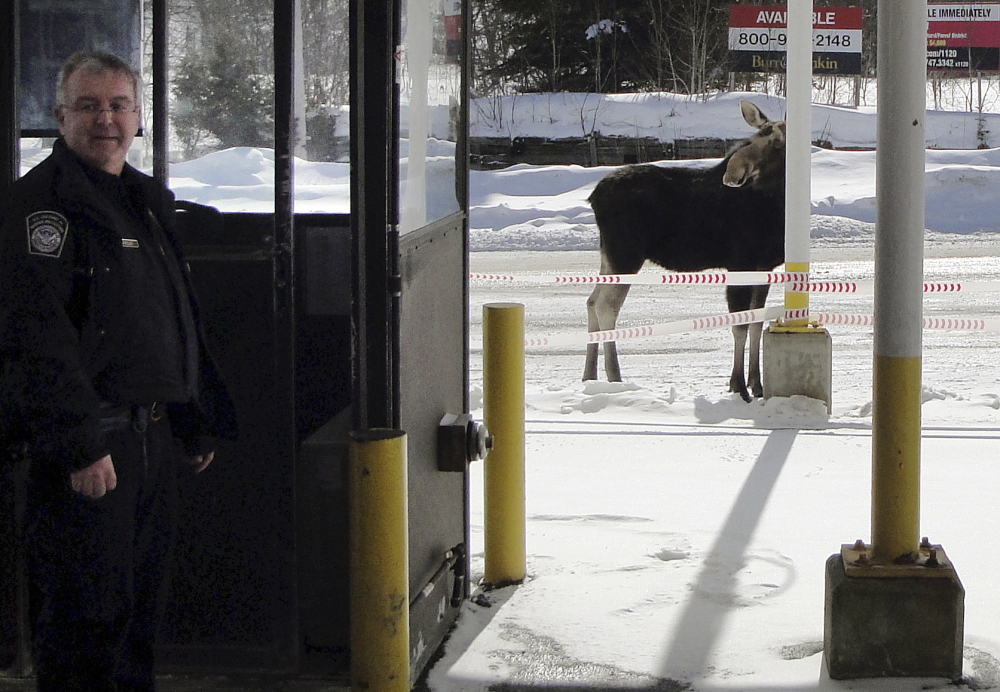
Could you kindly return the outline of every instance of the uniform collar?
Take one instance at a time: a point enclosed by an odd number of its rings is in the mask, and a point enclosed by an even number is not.
[[[68,148],[63,138],[61,137],[54,142],[52,155],[62,174],[55,182],[54,191],[59,203],[103,225],[121,227],[124,223],[121,213],[110,201],[105,193],[99,190],[87,173],[86,168],[97,170],[87,164]],[[121,176],[131,176],[137,173],[127,164]],[[97,171],[106,175],[111,175],[101,171]]]

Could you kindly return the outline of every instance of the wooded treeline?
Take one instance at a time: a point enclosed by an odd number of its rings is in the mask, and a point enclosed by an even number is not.
[[[667,91],[692,94],[726,88],[729,83],[727,52],[728,10],[732,0],[472,0],[473,26],[474,93],[481,96],[509,93],[575,91],[605,93],[624,91]],[[850,3],[816,0],[815,7],[849,4],[863,7],[864,22],[863,75],[875,75],[876,0],[855,0]],[[758,75],[739,75],[744,84],[759,79]],[[759,5],[778,3],[754,1],[736,4]]]
[[[730,88],[765,92],[774,84],[773,76],[738,73],[730,83],[727,45],[729,0],[467,0],[471,17],[472,97],[485,97],[534,92],[614,92],[661,91],[696,95]],[[171,65],[171,118],[175,140],[185,156],[228,146],[271,146],[273,142],[273,0],[168,0]],[[349,100],[349,0],[298,0],[302,44],[301,52],[304,116],[310,146],[333,140],[338,117]],[[877,0],[813,0],[816,7],[850,4],[863,8],[862,76],[866,82],[876,74]],[[997,87],[970,75],[963,103],[939,104],[945,90],[934,88],[934,107],[982,109],[984,93]],[[831,104],[837,96],[836,78],[816,78],[814,96],[828,92]],[[429,0],[436,24],[443,25],[444,0]],[[767,0],[745,0],[739,4],[756,5],[781,4]],[[316,150],[308,153],[325,161],[335,153]],[[931,80],[932,85],[960,75],[943,76],[938,73]]]

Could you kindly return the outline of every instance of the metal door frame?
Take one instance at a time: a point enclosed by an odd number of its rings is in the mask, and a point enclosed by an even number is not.
[[[427,405],[455,407],[447,413],[468,413],[468,171],[466,134],[461,127],[456,148],[456,193],[459,198],[459,211],[400,236],[399,229],[399,188],[400,90],[397,81],[397,62],[401,46],[401,0],[352,0],[351,160],[352,164],[352,231],[354,246],[354,429],[401,428],[408,433],[409,476],[411,508],[410,598],[411,661],[417,674],[446,635],[459,610],[449,597],[457,590],[462,599],[469,595],[467,578],[469,533],[468,472],[458,476],[438,471],[434,443],[437,424],[445,410],[433,411]],[[415,401],[414,393],[403,390],[414,373],[401,371],[401,363],[413,364],[410,336],[402,333],[414,320],[402,313],[405,305],[412,310],[410,287],[424,297],[436,298],[432,285],[444,281],[453,301],[458,293],[461,313],[454,316],[462,335],[460,345],[451,344],[456,367],[462,370],[453,396],[444,396],[450,403]],[[445,524],[430,531],[425,522],[440,519],[426,503],[413,502],[427,494],[447,493],[452,504],[442,512]],[[462,86],[469,85],[469,0],[462,0]],[[460,100],[460,122],[468,123],[467,87]],[[427,333],[421,335],[428,357],[441,351],[426,345]],[[459,286],[450,285],[451,278],[438,272],[455,272]],[[462,547],[457,559],[450,549]],[[423,539],[413,545],[415,532]],[[410,261],[421,266],[415,271]]]
[[[353,425],[355,429],[394,428],[399,425],[398,332],[399,277],[397,264],[398,244],[396,192],[398,188],[398,123],[394,113],[399,109],[395,77],[395,54],[399,32],[399,0],[350,0],[351,70],[350,95],[351,117],[350,148],[353,173],[351,179],[351,221],[354,260],[353,285],[354,362]]]

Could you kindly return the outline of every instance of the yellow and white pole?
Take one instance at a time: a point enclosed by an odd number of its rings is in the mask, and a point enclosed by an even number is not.
[[[493,437],[493,446],[484,463],[484,482],[485,584],[495,587],[522,582],[526,575],[524,374],[524,306],[513,302],[484,305],[483,332],[484,423]]]
[[[785,272],[809,272],[810,251],[811,163],[811,117],[813,6],[812,0],[789,0],[787,7],[786,127]],[[809,293],[785,290],[786,316],[780,326],[791,328],[808,326]]]
[[[919,550],[920,413],[922,330],[925,141],[926,17],[925,5],[906,0],[880,0],[878,17],[879,55],[878,73],[879,93],[876,166],[877,210],[875,261],[873,412],[872,550],[875,563],[888,563]]]
[[[349,555],[350,601],[351,688],[356,691],[405,692],[410,691],[407,470],[406,435],[402,431],[389,429],[355,431],[351,435],[349,467]]]
[[[785,209],[785,271],[808,273],[810,268],[811,158],[811,118],[813,13],[812,0],[789,0],[787,5],[786,102],[785,124],[786,144]],[[829,410],[832,406],[832,340],[828,331],[809,320],[809,294],[804,291],[792,291],[787,286],[784,295],[784,314],[763,333],[763,393],[765,397],[802,395],[825,401]]]

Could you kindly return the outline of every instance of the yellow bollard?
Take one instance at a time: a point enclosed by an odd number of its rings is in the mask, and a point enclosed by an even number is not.
[[[919,521],[920,515],[921,389],[921,357],[889,357],[876,355],[874,359],[872,436],[873,458],[872,493],[872,541],[873,559],[878,564],[889,564],[898,559],[917,555],[920,537]]]
[[[524,306],[519,304],[501,303],[484,305],[483,333],[484,423],[495,440],[484,465],[485,583],[493,588],[522,582],[526,575],[525,478],[524,389]]]
[[[408,692],[410,688],[409,634],[408,530],[406,434],[399,430],[374,429],[353,432],[351,436],[349,476],[350,635],[351,653],[351,689],[355,691]]]

